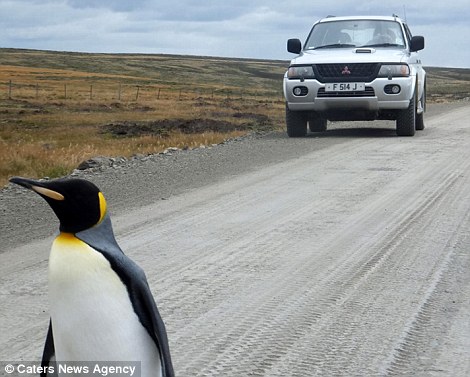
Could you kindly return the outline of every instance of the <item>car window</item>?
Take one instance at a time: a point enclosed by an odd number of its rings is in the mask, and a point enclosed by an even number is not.
[[[310,34],[305,44],[305,49],[333,48],[350,47],[363,47],[367,46],[374,47],[397,47],[404,48],[405,44],[403,34],[400,23],[394,21],[376,20],[348,20],[346,21],[336,21],[322,22],[315,25]]]

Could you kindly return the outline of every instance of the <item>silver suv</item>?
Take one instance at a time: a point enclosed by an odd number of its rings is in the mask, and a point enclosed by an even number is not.
[[[396,16],[390,17],[328,17],[315,23],[303,47],[299,39],[289,39],[287,45],[288,51],[299,55],[292,60],[284,77],[283,88],[286,101],[286,116],[287,134],[291,137],[306,136],[307,125],[312,132],[326,131],[327,127],[327,120],[333,121],[346,120],[350,121],[383,119],[396,121],[396,133],[401,136],[413,136],[416,130],[424,130],[424,116],[426,97],[426,75],[417,52],[424,48],[424,38],[420,36],[413,36],[405,22]]]

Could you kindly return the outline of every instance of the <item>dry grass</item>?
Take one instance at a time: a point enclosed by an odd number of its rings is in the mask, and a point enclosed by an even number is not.
[[[427,88],[428,101],[433,102],[444,102],[467,99],[470,98],[470,69],[446,68],[427,67],[426,70],[428,75]]]
[[[112,157],[159,153],[169,147],[190,148],[219,143],[227,139],[239,136],[258,127],[267,127],[266,122],[258,125],[256,116],[263,115],[271,126],[281,124],[283,104],[280,91],[274,92],[279,83],[273,76],[282,75],[283,64],[277,63],[147,55],[113,55],[56,53],[37,51],[3,50],[0,59],[0,186],[5,184],[10,176],[17,175],[32,177],[58,177],[68,174],[83,161],[98,155]],[[126,121],[129,125],[175,119],[196,119],[216,121],[233,125],[233,129],[210,130],[189,134],[175,129],[160,135],[138,134],[132,137],[118,137],[103,131],[103,125]],[[246,84],[256,82],[256,90],[247,91]],[[226,73],[213,74],[225,68]]]
[[[120,156],[129,157],[136,154],[148,154],[159,153],[169,147],[190,148],[220,143],[227,139],[246,134],[253,126],[247,127],[246,119],[233,116],[240,113],[240,109],[257,114],[264,114],[275,122],[273,114],[282,113],[277,103],[267,103],[224,100],[220,102],[215,98],[201,106],[199,101],[161,101],[161,108],[154,108],[144,103],[114,106],[97,103],[91,104],[83,103],[51,105],[35,104],[29,101],[9,101],[3,103],[3,113],[0,117],[0,185],[4,185],[9,177],[16,175],[31,177],[58,177],[68,174],[83,161],[95,156]],[[194,134],[187,134],[175,129],[162,135],[152,135],[144,134],[133,137],[118,137],[102,131],[103,125],[125,121],[131,125],[159,120],[196,119],[214,119],[234,125],[234,129],[221,132],[210,131]]]
[[[7,178],[16,175],[32,177],[57,177],[65,175],[75,168],[83,161],[98,155],[111,156],[122,156],[129,157],[135,154],[151,154],[161,152],[170,146],[181,148],[194,148],[203,145],[217,144],[228,138],[240,136],[244,132],[236,131],[224,134],[211,132],[194,135],[187,135],[176,132],[163,139],[151,136],[143,136],[130,139],[122,139],[116,140],[96,138],[93,142],[83,142],[83,140],[98,136],[91,131],[89,135],[81,138],[78,134],[70,138],[76,141],[74,142],[59,139],[51,143],[37,138],[32,139],[29,135],[23,138],[15,137],[16,141],[8,143],[3,137],[0,143],[0,175],[2,184],[6,183]]]

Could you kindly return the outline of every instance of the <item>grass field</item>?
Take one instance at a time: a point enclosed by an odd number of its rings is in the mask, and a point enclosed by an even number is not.
[[[272,128],[282,123],[283,107],[281,85],[285,62],[151,55],[126,55],[59,53],[54,52],[0,49],[0,185],[5,184],[9,176],[18,175],[33,177],[55,177],[67,174],[82,161],[97,155],[130,157],[135,154],[159,153],[168,147],[192,148],[221,142],[253,130]],[[112,125],[120,129],[114,133]],[[123,126],[131,131],[122,132]]]
[[[433,102],[442,102],[469,99],[470,97],[470,69],[444,68],[428,67],[426,69],[428,76],[428,85],[427,87],[428,101]]]
[[[0,186],[4,185],[11,175],[34,177],[56,177],[66,175],[83,161],[94,156],[131,156],[135,154],[148,154],[160,152],[169,147],[191,148],[216,143],[255,130],[284,129],[284,102],[282,96],[282,77],[289,62],[162,55],[100,54],[88,54],[8,49],[0,49]],[[470,70],[429,68],[428,99],[432,101],[446,101],[468,97],[470,90]]]

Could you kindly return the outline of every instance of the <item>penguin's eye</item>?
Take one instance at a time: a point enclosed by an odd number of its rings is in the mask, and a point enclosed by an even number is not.
[[[45,188],[37,186],[32,186],[32,189],[36,192],[42,195],[55,200],[62,201],[65,199],[63,195],[55,191]]]

